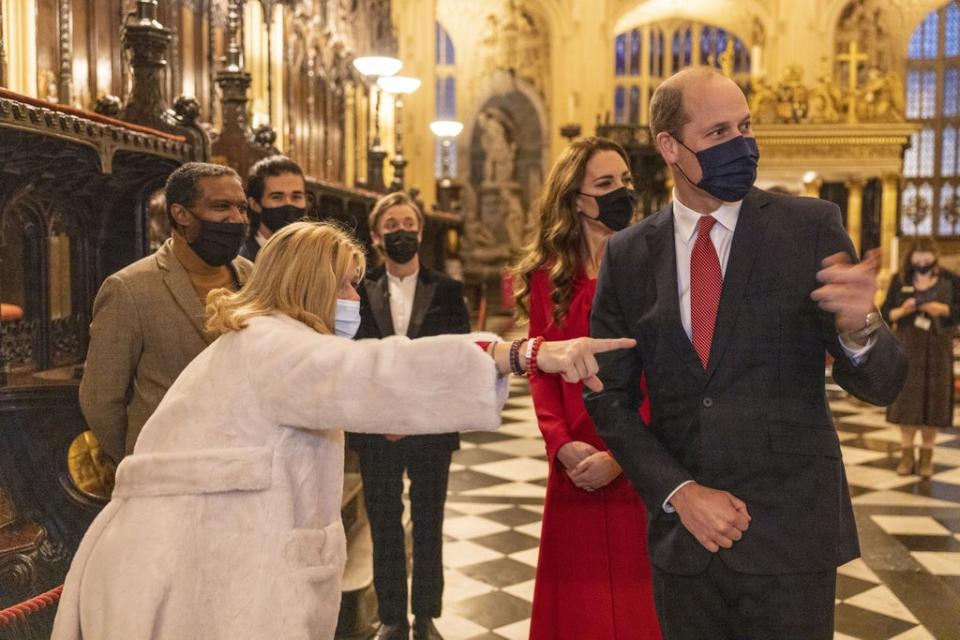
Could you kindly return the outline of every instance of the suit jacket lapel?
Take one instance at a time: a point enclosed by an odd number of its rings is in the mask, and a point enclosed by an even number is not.
[[[425,269],[421,267],[418,277],[418,281],[416,286],[410,321],[408,325],[407,336],[413,338],[418,336],[427,312],[430,306],[436,289],[436,283],[432,281]]]
[[[193,286],[185,269],[173,254],[172,245],[172,240],[168,240],[156,253],[155,256],[162,273],[163,282],[182,311],[189,319],[191,323],[206,343],[212,342],[211,337],[203,329],[204,308],[196,291]]]
[[[381,337],[391,336],[395,334],[389,303],[389,287],[385,268],[378,279],[366,279],[364,284],[372,313],[380,332]]]
[[[655,279],[657,290],[658,316],[662,331],[668,343],[675,349],[681,360],[685,362],[698,381],[705,382],[705,373],[698,356],[689,338],[683,328],[680,314],[675,239],[675,230],[672,212],[672,205],[668,204],[665,210],[667,214],[660,223],[658,228],[651,237],[649,245],[650,255],[654,257]]]
[[[739,214],[724,278],[721,298],[716,321],[707,372],[708,379],[712,376],[726,348],[741,305],[740,301],[762,241],[768,217],[763,215],[762,209],[769,201],[763,191],[753,189],[744,200]]]

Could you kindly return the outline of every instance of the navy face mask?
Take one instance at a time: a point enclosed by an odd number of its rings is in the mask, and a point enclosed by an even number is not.
[[[751,137],[739,136],[728,141],[700,151],[696,153],[677,138],[678,143],[696,156],[702,171],[702,179],[695,185],[707,193],[725,202],[735,202],[743,199],[749,192],[756,180],[759,154],[755,139]]]
[[[624,187],[623,187],[602,195],[596,195],[578,192],[582,195],[593,197],[597,202],[599,214],[597,220],[613,231],[618,231],[628,227],[633,216],[637,201],[636,191]]]

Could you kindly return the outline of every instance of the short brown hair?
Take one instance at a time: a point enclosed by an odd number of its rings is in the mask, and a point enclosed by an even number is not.
[[[410,196],[403,192],[394,192],[379,199],[375,204],[369,215],[368,222],[370,231],[375,233],[380,220],[387,210],[395,206],[404,205],[408,206],[414,211],[421,229],[424,227],[424,217],[422,212]]]

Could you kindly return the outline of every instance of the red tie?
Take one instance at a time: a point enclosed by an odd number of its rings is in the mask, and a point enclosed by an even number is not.
[[[690,273],[691,277],[690,291],[692,342],[700,358],[703,368],[707,368],[714,332],[715,323],[721,295],[723,277],[717,252],[710,238],[710,232],[717,219],[703,214],[698,221],[698,234],[692,251]]]

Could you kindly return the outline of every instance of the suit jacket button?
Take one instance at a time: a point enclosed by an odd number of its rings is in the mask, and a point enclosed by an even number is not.
[[[702,403],[703,407],[707,408],[711,408],[712,407],[714,403],[713,399],[709,397],[705,397],[704,399],[703,397]]]

